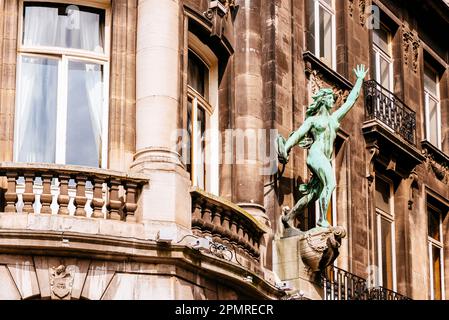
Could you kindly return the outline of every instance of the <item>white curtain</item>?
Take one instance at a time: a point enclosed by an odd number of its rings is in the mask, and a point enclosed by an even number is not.
[[[54,162],[55,158],[56,124],[56,117],[58,65],[58,61],[54,59],[29,57],[23,55],[21,63],[21,69],[19,89],[19,102],[16,122],[18,127],[18,161],[23,162]]]
[[[96,148],[100,154],[101,143],[102,123],[101,125],[102,114],[103,96],[102,73],[101,65],[95,64],[85,64],[86,71],[85,72],[85,85],[89,103],[89,113],[92,127],[95,138]]]
[[[42,7],[36,7],[26,7],[25,10],[24,37],[23,43],[27,46],[63,46],[64,39],[64,35],[61,31],[64,27],[64,17],[58,17],[58,8]]]
[[[100,23],[100,15],[96,13],[81,11],[75,6],[68,6],[65,10],[65,15],[58,15],[58,8],[53,6],[62,6],[57,4],[50,4],[41,7],[37,6],[29,6],[25,8],[24,37],[24,45],[29,46],[44,46],[70,48],[99,52],[103,52],[102,40],[102,27]]]

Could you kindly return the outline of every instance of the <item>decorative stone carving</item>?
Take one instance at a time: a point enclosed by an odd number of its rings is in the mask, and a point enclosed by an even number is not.
[[[418,189],[418,176],[415,170],[413,170],[410,174],[409,179],[408,177],[409,188],[409,192],[408,209],[411,210],[413,209],[414,199],[414,193],[415,189]]]
[[[410,60],[409,58],[411,50],[412,52],[412,67],[415,73],[418,71],[419,61],[419,51],[421,43],[419,39],[417,34],[413,32],[405,25],[402,26],[403,32],[403,43],[404,61],[405,65],[409,65]]]
[[[71,296],[74,278],[74,269],[70,266],[67,267],[63,265],[58,266],[50,268],[50,282],[51,298],[58,300],[70,300]]]
[[[421,44],[420,40],[419,40],[417,35],[415,35],[415,39],[414,37],[412,44],[413,56],[413,69],[415,73],[417,73],[419,64],[419,51]]]
[[[209,19],[212,23],[212,27],[211,36],[216,36],[222,38],[225,27],[231,15],[232,21],[234,21],[238,10],[239,6],[235,4],[235,0],[210,0],[208,11],[204,12],[204,16]]]
[[[367,165],[367,172],[366,176],[368,181],[368,187],[371,187],[375,177],[375,159],[379,154],[379,148],[376,146],[370,147],[372,148],[367,149],[368,153],[367,160],[368,158]]]
[[[446,184],[449,184],[449,163],[445,162],[439,162],[435,160],[434,156],[425,149],[424,150],[424,154],[426,158],[426,168],[427,168],[429,172],[433,172],[436,178],[442,182]]]
[[[366,0],[359,0],[359,15],[360,23],[364,28],[366,21]]]
[[[316,70],[311,70],[309,77],[309,79],[311,86],[311,90],[312,96],[314,95],[320,90],[326,87],[326,83],[323,79],[323,77],[321,73]],[[336,85],[332,85],[332,89],[334,93],[335,105],[337,107],[341,106],[346,100],[349,94],[349,92],[350,91],[341,89]]]
[[[324,85],[323,77],[322,76],[317,70],[314,70],[310,73],[309,80],[311,84],[311,89],[312,95],[315,95],[318,91],[322,89]]]
[[[354,0],[349,0],[348,3],[348,9],[350,17],[354,16],[353,15],[354,9]]]
[[[341,245],[341,239],[346,236],[346,232],[344,228],[340,226],[335,227],[325,228],[315,228],[305,232],[303,238],[300,239],[300,246],[301,257],[305,264],[314,272],[325,270],[327,266],[331,265],[338,256],[339,254],[339,249]]]

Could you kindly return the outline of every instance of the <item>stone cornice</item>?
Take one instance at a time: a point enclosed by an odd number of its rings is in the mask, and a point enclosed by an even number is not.
[[[81,234],[69,232],[55,232],[2,229],[0,240],[0,253],[8,254],[31,255],[62,256],[92,259],[101,259],[120,262],[127,261],[162,264],[172,264],[212,278],[219,279],[231,286],[248,293],[252,296],[262,299],[277,299],[283,296],[284,292],[280,290],[257,274],[242,266],[199,251],[182,244],[162,244],[152,240],[142,240],[130,238],[110,237]],[[244,280],[244,276],[251,276],[253,280],[250,284]]]

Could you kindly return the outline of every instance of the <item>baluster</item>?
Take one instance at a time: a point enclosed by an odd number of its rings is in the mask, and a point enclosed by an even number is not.
[[[95,218],[103,218],[104,216],[102,209],[104,205],[103,192],[103,187],[104,179],[100,178],[94,178],[92,182],[93,186],[93,197],[91,203],[92,213],[92,217]]]
[[[202,200],[198,199],[199,198],[194,198],[192,199],[193,203],[192,224],[192,232],[196,235],[201,235],[201,232],[204,222],[202,219],[201,214],[202,209],[200,201]]]
[[[202,216],[202,218],[204,222],[204,231],[203,229],[204,236],[210,236],[211,238],[212,234],[211,232],[213,229],[212,218],[212,214],[210,209],[207,205],[207,203],[205,203],[203,207]]]
[[[129,222],[136,222],[137,220],[136,216],[135,215],[135,210],[136,212],[138,206],[137,203],[137,190],[138,184],[134,182],[128,181],[125,183],[126,197],[125,209],[126,213],[126,221]]]
[[[22,194],[24,204],[23,208],[23,212],[26,213],[33,213],[34,211],[33,205],[35,200],[35,196],[33,191],[34,177],[34,173],[29,172],[24,174],[25,184],[25,189],[23,195]]]
[[[75,216],[86,216],[86,213],[85,206],[87,202],[87,199],[85,191],[86,191],[86,185],[87,177],[81,175],[76,177],[76,195],[74,200],[74,204],[76,208],[75,212]]]
[[[63,174],[58,176],[59,184],[59,192],[58,199],[57,199],[59,207],[58,214],[61,215],[69,215],[68,205],[70,200],[68,193],[68,185],[70,178],[71,177],[68,175]]]
[[[51,184],[53,176],[52,174],[46,173],[41,175],[42,182],[43,186],[43,190],[40,198],[41,200],[42,207],[41,208],[41,214],[52,214],[51,205],[53,197],[51,193]]]
[[[121,217],[119,211],[122,205],[122,203],[119,199],[119,187],[121,183],[118,179],[111,179],[109,182],[109,198],[108,202],[107,207],[109,211],[109,215],[110,219],[115,220],[121,220]]]
[[[6,174],[7,178],[7,191],[4,196],[6,201],[5,212],[16,212],[17,193],[16,188],[17,173],[13,172],[9,172]]]

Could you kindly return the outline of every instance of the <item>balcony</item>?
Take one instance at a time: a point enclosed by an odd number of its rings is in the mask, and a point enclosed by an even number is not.
[[[95,219],[103,219],[118,220],[130,222],[136,222],[137,198],[142,187],[148,180],[140,174],[129,174],[115,171],[73,166],[49,164],[34,164],[0,163],[0,177],[6,177],[6,189],[2,197],[0,192],[0,212],[49,215],[84,217]]]
[[[388,128],[414,146],[416,143],[416,113],[408,107],[397,97],[374,80],[369,80],[364,83],[365,102],[366,120],[376,119],[382,123]]]
[[[236,205],[220,197],[215,196],[199,189],[195,189],[191,191],[192,201],[192,230],[194,235],[201,237],[209,237],[215,242],[223,245],[234,253],[234,262],[241,265],[257,274],[261,274],[260,263],[261,251],[265,245],[263,242],[263,236],[267,231],[267,227],[259,222],[250,214]]]
[[[423,162],[424,158],[420,151],[416,148],[416,113],[405,104],[402,100],[373,80],[364,82],[365,121],[362,129],[367,145],[367,149],[378,149],[377,160],[386,167],[395,171],[404,178],[408,177],[415,167]]]
[[[388,289],[379,286],[370,288],[368,281],[362,278],[336,267],[329,267],[326,272],[322,277],[322,285],[324,292],[324,300],[411,300],[410,298]]]

